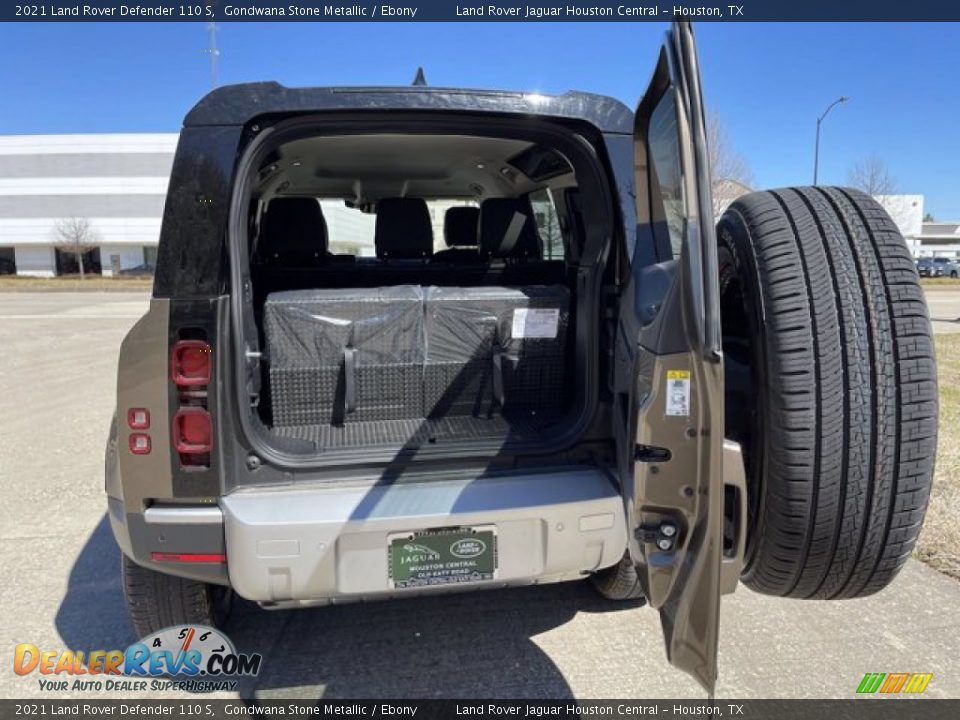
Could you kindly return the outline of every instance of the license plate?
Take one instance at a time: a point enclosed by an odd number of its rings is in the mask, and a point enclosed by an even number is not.
[[[390,586],[394,588],[412,588],[492,580],[496,577],[497,561],[496,530],[493,526],[443,528],[388,535],[388,562]]]

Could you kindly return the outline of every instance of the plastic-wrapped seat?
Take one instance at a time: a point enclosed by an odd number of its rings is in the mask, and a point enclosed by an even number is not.
[[[569,291],[561,285],[548,286],[455,288],[431,287],[426,289],[426,351],[424,375],[424,405],[428,416],[479,415],[502,411],[506,415],[534,415],[559,412],[562,406],[566,373],[566,339],[569,322]]]
[[[422,373],[425,354],[423,323],[423,292],[419,286],[397,286],[388,288],[338,290],[326,289],[280,292],[269,295],[263,307],[274,425],[281,426],[346,423],[423,417]]]

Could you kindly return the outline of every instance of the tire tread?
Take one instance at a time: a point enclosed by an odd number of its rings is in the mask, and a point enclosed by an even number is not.
[[[748,257],[759,310],[762,353],[764,440],[757,472],[762,474],[761,508],[743,577],[745,584],[764,594],[805,598],[861,597],[882,589],[896,576],[916,543],[930,491],[936,441],[936,373],[930,324],[917,272],[905,243],[887,213],[871,198],[855,190],[811,186],[753,193],[735,201],[721,219],[718,235],[736,257]]]

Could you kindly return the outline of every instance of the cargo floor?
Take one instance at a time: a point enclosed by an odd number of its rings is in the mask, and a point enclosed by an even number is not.
[[[506,418],[499,416],[484,418],[459,416],[447,418],[431,419],[424,418],[350,423],[340,426],[320,425],[273,427],[271,433],[278,437],[309,442],[320,450],[395,445],[400,445],[410,448],[446,442],[496,440],[518,442],[535,440],[542,436],[548,423],[536,418]]]

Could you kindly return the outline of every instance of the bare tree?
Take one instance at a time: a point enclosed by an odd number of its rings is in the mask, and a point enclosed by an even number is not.
[[[897,193],[896,181],[890,173],[884,161],[878,156],[874,154],[858,161],[848,171],[847,184],[872,196],[891,195]]]
[[[83,259],[84,254],[95,247],[97,240],[96,234],[89,219],[80,217],[69,217],[56,220],[53,231],[55,247],[66,252],[71,252],[75,254],[82,281],[85,277]]]
[[[710,110],[707,114],[707,140],[709,157],[712,174],[713,207],[715,219],[718,219],[728,206],[739,196],[751,191],[753,182],[753,175],[748,163],[733,145],[718,113]]]

